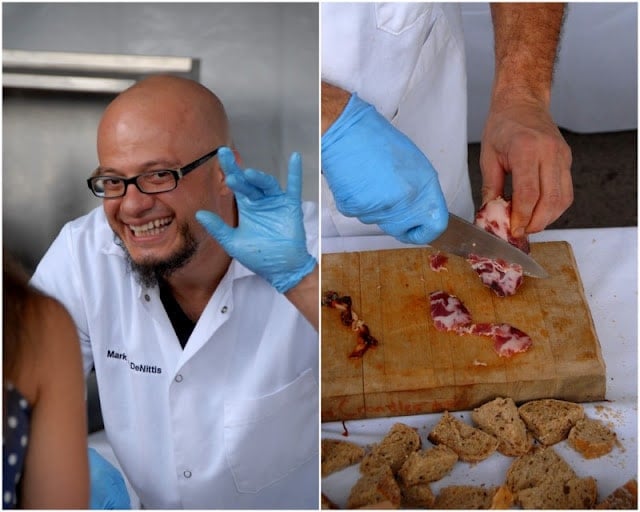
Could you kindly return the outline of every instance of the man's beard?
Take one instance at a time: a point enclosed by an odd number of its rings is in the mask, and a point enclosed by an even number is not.
[[[181,247],[171,255],[163,260],[158,260],[148,257],[139,262],[133,260],[123,241],[115,234],[115,243],[121,247],[125,253],[127,260],[128,268],[135,276],[137,281],[143,286],[149,288],[156,286],[160,279],[167,279],[172,273],[186,265],[197,250],[198,246],[198,242],[192,234],[185,222],[179,229],[181,235],[184,241]]]

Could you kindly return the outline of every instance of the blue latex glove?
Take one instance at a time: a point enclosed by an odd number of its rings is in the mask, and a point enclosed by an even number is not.
[[[236,163],[233,151],[223,147],[218,153],[219,162],[226,176],[226,184],[234,191],[239,213],[238,228],[229,227],[216,213],[201,210],[196,213],[196,218],[212,236],[216,239],[229,255],[266,280],[280,293],[284,293],[295,286],[315,268],[317,262],[307,251],[301,199],[302,173],[301,157],[297,152],[291,155],[289,162],[287,189],[284,193],[275,177],[253,169],[242,170]]]
[[[90,509],[131,509],[131,504],[126,485],[122,476],[118,470],[109,462],[105,459],[93,448],[89,448],[88,453],[89,457],[90,479]]]
[[[338,209],[344,216],[355,217],[365,224],[376,224],[384,231],[404,243],[423,244],[435,239],[446,229],[448,213],[437,175],[430,162],[418,148],[370,105],[353,94],[342,113],[322,137],[322,171],[333,194]]]

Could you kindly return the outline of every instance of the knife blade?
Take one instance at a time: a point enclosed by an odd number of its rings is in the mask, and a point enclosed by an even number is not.
[[[538,278],[545,278],[549,277],[548,273],[529,255],[500,238],[471,223],[450,213],[447,230],[439,237],[428,244],[441,251],[454,254],[466,258],[471,254],[494,259],[502,259],[510,263],[515,263],[522,266],[524,273],[528,276]]]

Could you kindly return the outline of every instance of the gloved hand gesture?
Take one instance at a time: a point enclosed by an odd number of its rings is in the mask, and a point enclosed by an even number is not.
[[[201,210],[196,213],[196,218],[211,235],[216,239],[229,255],[266,280],[280,293],[284,293],[292,288],[314,269],[316,261],[307,251],[301,199],[302,173],[301,157],[297,152],[291,155],[289,162],[287,190],[283,192],[275,177],[253,169],[243,170],[237,165],[232,150],[223,147],[218,153],[219,162],[226,176],[226,184],[234,191],[239,213],[238,228],[229,227],[216,213]]]
[[[343,111],[322,137],[322,171],[333,194],[338,210],[345,216],[356,217],[363,223],[376,224],[383,230],[402,242],[418,244],[428,243],[439,236],[447,226],[448,213],[437,175],[430,162],[418,148],[370,105],[353,94]]]
[[[93,448],[89,448],[88,452],[89,458],[90,480],[90,509],[131,509],[131,504],[126,485],[122,476],[119,471]]]

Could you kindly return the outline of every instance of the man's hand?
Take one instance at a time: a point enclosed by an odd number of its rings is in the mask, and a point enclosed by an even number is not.
[[[553,71],[565,6],[561,3],[493,3],[491,9],[495,42],[495,73],[490,107],[482,138],[480,163],[483,179],[482,196],[484,202],[503,194],[505,175],[511,172],[513,193],[511,223],[512,235],[516,237],[542,230],[561,215],[573,202],[573,188],[570,171],[571,163],[571,151],[552,119],[549,111]]]
[[[363,223],[376,224],[387,233],[405,243],[424,244],[438,237],[447,226],[448,213],[437,175],[430,162],[418,148],[370,105],[353,94],[343,111],[322,136],[322,171],[334,196],[338,210],[345,216],[356,217]]]
[[[558,218],[573,202],[573,188],[571,174],[571,151],[548,112],[543,106],[528,102],[522,102],[497,111],[490,111],[483,133],[480,160],[483,180],[482,193],[483,203],[503,194],[505,174],[512,173],[513,207],[511,220],[512,234],[516,237],[540,231]]]
[[[316,261],[307,251],[301,200],[302,176],[301,155],[293,153],[289,162],[287,190],[283,193],[275,177],[253,169],[243,170],[237,165],[232,150],[223,147],[218,154],[220,164],[226,176],[226,184],[234,191],[238,207],[239,220],[237,229],[230,227],[215,213],[201,210],[196,213],[196,218],[211,235],[216,239],[229,255],[266,280],[281,293],[287,292],[315,269]]]
[[[90,509],[131,509],[130,500],[124,479],[118,470],[109,462],[105,459],[93,448],[89,448],[88,452],[89,456],[90,481],[91,485],[90,492]]]

